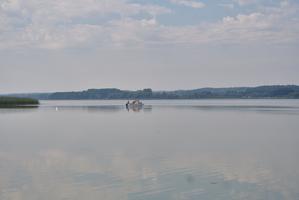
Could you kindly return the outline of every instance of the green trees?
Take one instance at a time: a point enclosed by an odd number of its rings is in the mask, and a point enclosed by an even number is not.
[[[121,99],[125,100],[132,99],[207,99],[209,98],[214,99],[237,98],[241,99],[268,98],[279,98],[292,99],[299,98],[299,86],[293,85],[273,85],[271,86],[247,87],[216,88],[203,88],[191,90],[158,91],[152,91],[152,89],[148,88],[141,90],[134,91],[126,90],[122,90],[115,88],[93,89],[86,90],[84,91],[66,92],[27,94],[22,94],[18,96],[22,98],[19,102],[25,102],[25,104],[28,104],[26,99],[22,97],[27,97],[40,99],[59,100],[67,100],[102,99]],[[11,103],[15,100],[10,99]]]
[[[39,103],[39,101],[34,99],[28,98],[24,98],[10,97],[6,97],[2,96],[4,97],[0,97],[0,107],[18,106],[27,105],[38,105]]]

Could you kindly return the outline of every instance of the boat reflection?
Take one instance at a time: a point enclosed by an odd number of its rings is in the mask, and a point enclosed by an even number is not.
[[[137,100],[133,100],[132,102],[129,101],[125,104],[126,106],[127,111],[130,111],[131,110],[135,112],[138,112],[143,109],[144,105],[141,101]]]

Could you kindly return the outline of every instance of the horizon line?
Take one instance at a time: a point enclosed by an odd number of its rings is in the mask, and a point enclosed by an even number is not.
[[[204,87],[191,88],[187,89],[188,88],[182,89],[164,89],[156,90],[149,87],[146,87],[138,89],[123,89],[115,87],[111,87],[95,88],[90,88],[78,90],[73,90],[55,91],[35,92],[18,92],[4,93],[0,93],[0,95],[5,95],[24,94],[44,94],[49,93],[49,94],[53,93],[68,92],[79,92],[91,90],[96,89],[94,90],[111,89],[115,89],[123,91],[141,91],[145,89],[150,89],[154,92],[163,92],[182,91],[190,91],[200,89],[219,89],[238,88],[254,88],[261,87],[280,86],[295,86],[299,87],[299,83],[298,85],[296,84],[265,84],[265,85],[245,86],[234,86],[214,87],[208,87],[210,86]]]

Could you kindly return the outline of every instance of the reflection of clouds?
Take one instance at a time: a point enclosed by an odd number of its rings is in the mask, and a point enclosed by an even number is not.
[[[202,111],[217,112],[221,111],[225,112],[229,111],[236,112],[256,112],[260,114],[273,114],[278,115],[276,114],[293,115],[299,115],[299,107],[297,106],[269,106],[249,105],[164,105],[162,106],[158,106],[160,110],[161,109],[169,109],[173,110],[174,109],[183,110]]]
[[[87,105],[89,106],[83,105],[72,105],[74,106],[66,105],[59,105],[55,106],[44,106],[40,109],[49,109],[62,112],[62,111],[66,111],[70,112],[71,111],[76,112],[80,112],[85,111],[91,113],[96,113],[100,112],[105,113],[114,113],[124,111],[127,109],[127,111],[138,112],[142,112],[140,111],[147,112],[151,112],[152,110],[152,106],[148,105],[142,107],[138,107],[126,108],[125,105]]]
[[[205,190],[204,192],[204,189],[200,188],[201,189],[194,189],[190,191],[186,192],[181,192],[179,198],[176,199],[179,199],[183,200],[192,199],[198,197],[203,194],[204,194]]]
[[[153,181],[153,182],[157,181],[158,177],[157,179],[157,173],[150,168],[146,167],[142,168],[142,179],[149,179]]]
[[[18,196],[22,199],[62,199],[67,198],[78,199],[90,196],[90,194],[94,192],[92,187],[87,184],[83,184],[75,185],[71,177],[72,177],[76,174],[81,174],[93,172],[97,172],[99,173],[102,171],[99,165],[96,164],[89,159],[81,156],[72,156],[62,151],[55,150],[51,151],[48,151],[29,159],[24,158],[20,158],[12,160],[3,160],[1,157],[1,162],[7,162],[10,168],[6,168],[6,173],[1,175],[1,177],[7,177],[5,183],[0,186],[8,192],[2,193],[6,198],[0,198],[3,199],[19,199]],[[30,181],[21,186],[12,187],[11,182],[23,182],[19,179],[21,177],[16,177],[17,179],[13,179],[12,177],[15,172],[21,170],[22,176],[30,176]],[[102,193],[97,193],[100,198]]]
[[[175,165],[180,168],[187,169],[191,166],[196,169],[201,169],[199,170],[205,173],[209,173],[212,176],[218,176],[226,180],[232,180],[236,181],[256,184],[261,181],[261,173],[264,174],[265,179],[270,179],[270,172],[258,166],[257,160],[249,156],[242,157],[245,155],[238,156],[238,155],[229,157],[221,155],[207,154],[209,155],[199,154],[190,156],[186,157],[180,159],[180,163],[176,163],[177,158],[173,158],[173,162],[168,163],[168,165]]]
[[[177,106],[171,107],[154,105],[154,112],[145,115],[146,108],[138,114],[127,112],[124,105],[97,107],[93,101],[90,107],[84,107],[82,112],[80,105],[55,111],[56,105],[52,107],[41,106],[35,114],[30,117],[20,117],[0,115],[1,130],[0,161],[0,199],[6,200],[15,199],[29,200],[50,199],[131,199],[238,199],[295,199],[299,196],[298,191],[299,182],[298,159],[296,159],[297,125],[297,118],[291,117],[257,115],[253,113],[239,115],[229,112],[207,112],[190,106],[183,107]],[[283,149],[277,149],[276,146],[283,146]],[[282,136],[281,131],[287,131]]]
[[[0,106],[0,115],[7,114],[14,114],[29,113],[38,111],[38,106],[22,106],[24,107],[12,108],[1,108]]]
[[[256,156],[247,155],[235,153],[228,156],[224,154],[200,154],[186,156],[180,155],[177,157],[170,158],[165,164],[166,168],[170,166],[175,166],[180,169],[188,169],[192,172],[194,176],[192,176],[195,180],[206,181],[212,184],[225,184],[229,182],[230,184],[235,186],[238,190],[234,192],[234,196],[239,196],[241,200],[249,196],[253,199],[259,199],[265,197],[273,196],[274,197],[269,199],[298,199],[298,194],[297,190],[299,182],[297,178],[299,174],[293,174],[292,178],[286,175],[289,173],[288,168],[275,169],[270,163],[261,163],[258,161]],[[252,193],[249,192],[251,188]],[[284,165],[288,167],[288,164]],[[297,181],[292,181],[292,179]],[[232,192],[234,187],[232,187]],[[244,195],[242,199],[242,195]]]
[[[121,153],[117,153],[119,154],[112,156],[110,166],[111,173],[113,173],[120,177],[124,180],[134,179],[140,176],[140,173],[137,161],[133,159],[129,159],[128,157]]]
[[[263,166],[255,159],[249,155],[233,154],[228,157],[223,154],[213,154],[197,153],[193,155],[178,154],[167,157],[167,159],[141,158],[120,152],[102,157],[98,155],[74,153],[69,153],[59,149],[52,149],[33,155],[24,155],[17,158],[15,154],[5,153],[0,153],[0,173],[1,177],[0,182],[0,199],[10,199],[14,200],[23,199],[109,199],[143,199],[143,197],[149,197],[158,199],[164,195],[173,197],[173,199],[197,199],[202,196],[215,197],[218,195],[230,197],[245,197],[249,195],[254,199],[259,197],[265,195],[265,191],[282,195],[291,199],[295,197],[286,189],[287,185],[281,185],[277,180],[278,175],[270,168]],[[232,187],[230,189],[226,188],[221,190],[217,193],[213,193],[215,187],[221,187],[228,183]],[[238,190],[234,191],[234,186],[237,186]],[[249,186],[254,189],[248,190]],[[253,191],[255,194],[248,194]]]
[[[94,157],[90,157],[85,155],[72,154],[56,149],[52,149],[38,154],[33,157],[17,157],[13,154],[6,154],[2,153],[0,157],[1,162],[6,163],[6,166],[2,166],[1,171],[0,191],[6,190],[6,193],[0,192],[2,199],[36,199],[42,198],[53,199],[61,199],[65,198],[78,199],[86,199],[87,196],[91,199],[126,199],[128,191],[134,193],[145,189],[138,185],[138,180],[143,179],[147,180],[151,178],[151,185],[155,179],[155,172],[148,168],[139,164],[137,160],[128,158],[123,154],[117,154],[102,162]],[[24,176],[29,176],[31,180],[22,185],[11,185],[11,182],[23,182],[19,179]],[[21,170],[19,177],[12,177],[17,170]]]
[[[95,112],[93,113],[100,112],[109,113],[113,113],[117,112],[122,111],[124,110],[124,106],[118,105],[99,105],[81,106],[77,105],[75,106],[61,106],[51,107],[49,108],[54,108],[59,111],[72,111],[83,112],[81,111],[92,112],[90,113]]]

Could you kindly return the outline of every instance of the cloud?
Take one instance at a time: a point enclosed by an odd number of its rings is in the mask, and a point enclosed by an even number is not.
[[[223,7],[229,9],[234,9],[235,5],[234,7],[234,4],[228,4],[224,3],[222,4],[218,4],[218,6]]]
[[[193,0],[171,0],[169,1],[175,4],[180,5],[181,5],[194,8],[201,8],[205,7],[205,4],[201,2]]]
[[[181,43],[193,45],[205,43],[226,43],[230,44],[259,43],[291,43],[299,41],[299,29],[298,6],[285,1],[275,7],[267,7],[248,14],[241,14],[234,16],[227,16],[215,22],[203,23],[195,25],[176,26],[162,25],[157,19],[157,15],[167,14],[172,12],[170,9],[156,5],[130,3],[124,0],[100,0],[96,1],[90,0],[67,0],[63,1],[57,0],[30,0],[26,1],[18,0],[2,0],[0,4],[0,49],[19,48],[36,48],[53,49],[87,47],[99,47],[140,46],[156,44],[176,44]]]
[[[256,3],[258,1],[256,0],[234,0],[234,2],[235,2],[242,6]]]
[[[155,16],[172,12],[167,8],[155,5],[144,5],[133,3],[129,3],[124,0],[100,0],[96,1],[92,0],[45,0],[41,1],[37,0],[30,0],[26,1],[20,0],[5,0],[0,2],[0,48],[4,48],[28,46],[46,48],[57,48],[70,47],[87,43],[92,40],[101,38],[103,44],[111,35],[109,32],[111,27],[109,20],[94,24],[89,22],[95,18],[99,19],[112,16],[120,21],[124,19],[130,18],[142,13],[145,13],[155,19]],[[83,24],[81,21],[82,19],[86,21]]]
[[[211,43],[241,44],[263,43],[265,44],[290,43],[299,41],[299,29],[298,8],[292,4],[287,6],[284,4],[283,6],[272,8],[264,9],[264,11],[247,14],[240,14],[236,16],[230,16],[224,17],[221,21],[210,23],[203,23],[197,26],[175,27],[164,28],[165,33],[161,34],[165,37],[163,41],[173,41],[177,43],[190,43],[194,44]]]

